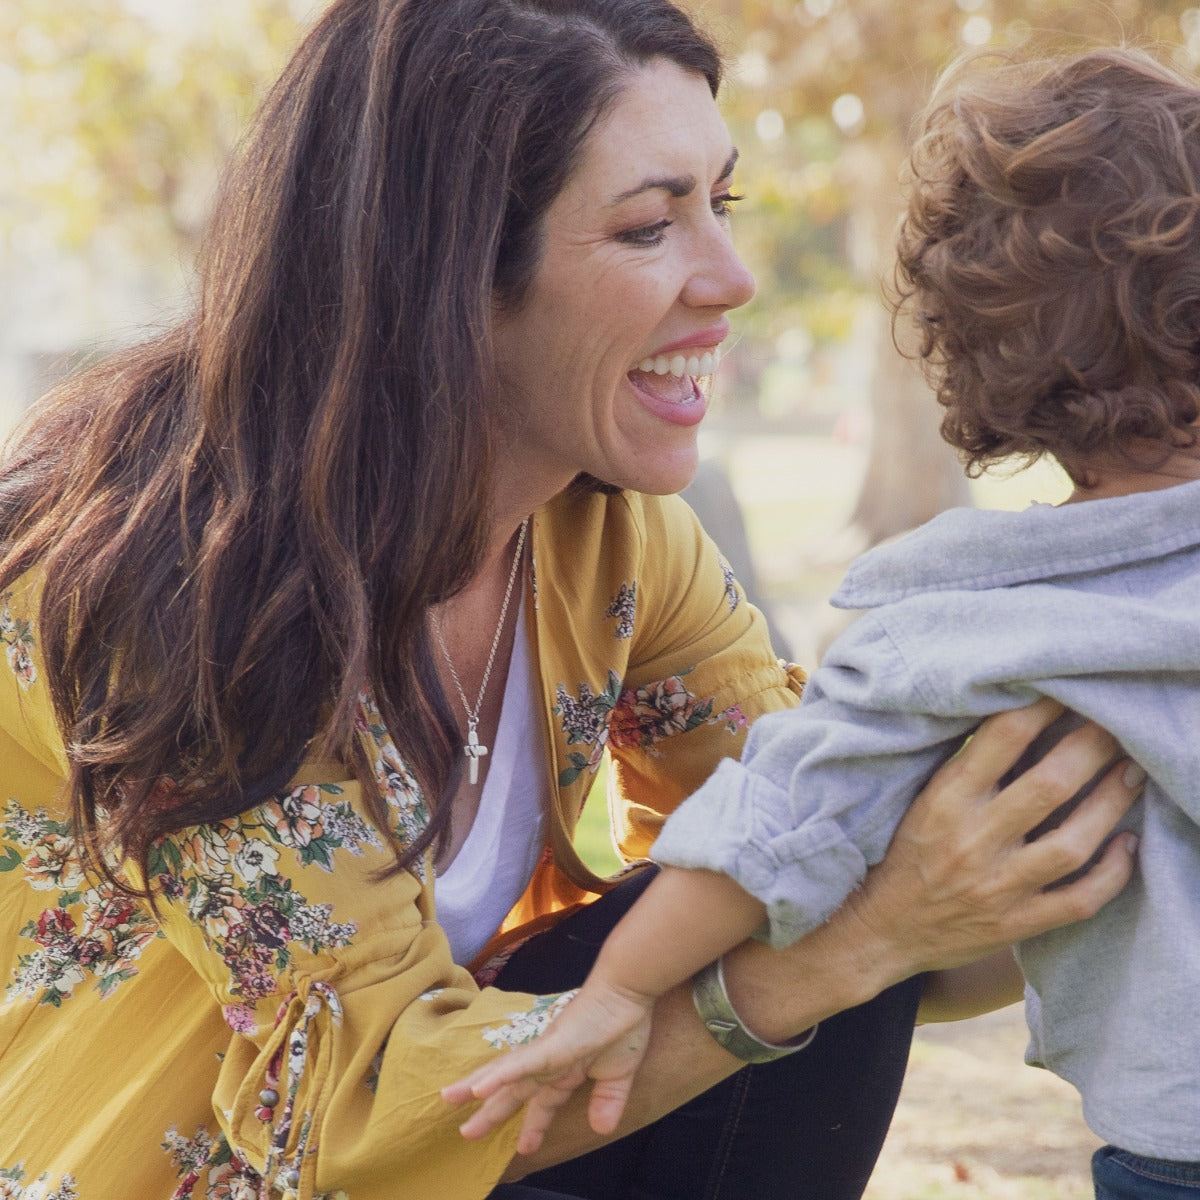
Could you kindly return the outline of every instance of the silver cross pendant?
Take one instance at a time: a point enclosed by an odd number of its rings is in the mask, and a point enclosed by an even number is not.
[[[469,759],[469,783],[473,785],[477,784],[479,775],[480,759],[489,754],[489,748],[479,741],[474,724],[469,726],[467,743],[463,748],[463,752]]]

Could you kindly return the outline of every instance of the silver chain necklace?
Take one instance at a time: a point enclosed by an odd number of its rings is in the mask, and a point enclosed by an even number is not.
[[[444,659],[464,709],[467,720],[467,740],[462,750],[469,760],[469,783],[474,786],[478,781],[481,758],[489,754],[489,747],[479,741],[477,730],[480,712],[504,626],[507,612],[521,560],[530,518],[526,518],[521,525],[498,622],[493,639],[474,708],[470,705],[444,639],[440,614],[431,615],[434,631]]]

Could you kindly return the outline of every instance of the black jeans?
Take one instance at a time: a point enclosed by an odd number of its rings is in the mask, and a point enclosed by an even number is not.
[[[527,1177],[523,1184],[502,1186],[493,1193],[495,1200],[826,1200],[858,1200],[866,1186],[891,1119],[906,1066],[920,987],[918,980],[908,980],[862,1006],[823,1022],[813,1043],[803,1051],[768,1064],[748,1066],[650,1126],[594,1152]],[[582,983],[606,935],[648,882],[648,870],[523,946],[503,969],[496,986],[540,994],[564,990]]]

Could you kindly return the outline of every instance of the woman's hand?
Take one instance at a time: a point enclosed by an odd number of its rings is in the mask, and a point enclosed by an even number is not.
[[[757,947],[742,947],[725,961],[734,1004],[765,1040],[782,1041],[799,1033],[804,1025],[788,1018],[787,987],[820,985],[834,988],[841,1008],[860,1003],[890,984],[920,972],[961,965],[1040,932],[1091,916],[1131,878],[1136,840],[1130,833],[1113,836],[1091,868],[1068,884],[1051,886],[1089,863],[1140,792],[1145,773],[1120,755],[1120,747],[1106,731],[1088,723],[1069,733],[1043,758],[1002,789],[998,785],[1033,740],[1064,713],[1060,705],[1045,699],[1029,707],[990,717],[956,757],[937,771],[909,810],[884,858],[831,921],[774,959]],[[1060,825],[1029,841],[1028,835],[1110,764],[1093,790]]]
[[[1032,740],[1063,714],[1062,706],[1045,699],[1034,705],[990,718],[959,755],[936,772],[903,821],[885,857],[854,901],[858,916],[867,926],[886,931],[903,911],[915,970],[959,965],[1034,934],[1093,915],[1126,884],[1132,872],[1136,839],[1129,833],[1113,838],[1093,867],[1069,884],[1051,886],[1087,866],[1136,798],[1146,775],[1127,759],[1117,759],[1121,749],[1109,733],[1089,723],[1066,735],[1048,754],[1000,791],[996,786]],[[1030,841],[1028,836],[1093,777],[1107,761],[1112,764],[1096,788],[1061,824]]]

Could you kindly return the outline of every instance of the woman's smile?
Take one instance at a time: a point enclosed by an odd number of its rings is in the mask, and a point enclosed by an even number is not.
[[[720,344],[728,334],[729,322],[723,319],[719,326],[660,348],[642,360],[628,374],[629,383],[648,410],[670,423],[686,427],[699,424],[707,410],[707,397],[700,382],[714,375],[720,363]]]
[[[678,355],[672,357],[662,354],[645,360],[634,370],[638,373],[662,376],[670,375],[677,379],[686,375],[694,377],[708,376],[713,374],[719,362],[719,353],[715,351],[706,351],[702,357]]]
[[[688,427],[698,424],[707,412],[707,401],[696,380],[691,374],[657,373],[639,370],[628,374],[630,384],[647,411],[670,423]]]

